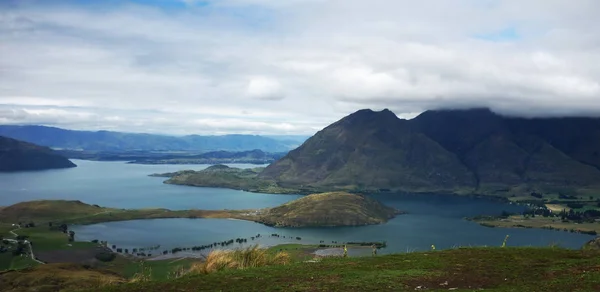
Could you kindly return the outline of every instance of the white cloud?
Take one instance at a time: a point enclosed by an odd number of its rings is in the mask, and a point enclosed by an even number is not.
[[[390,108],[400,116],[408,117],[430,108],[471,106],[489,106],[502,112],[531,115],[587,114],[600,116],[600,33],[599,2],[594,0],[533,0],[527,1],[497,0],[409,1],[387,0],[364,1],[356,0],[224,0],[216,1],[190,1],[181,7],[151,6],[129,3],[103,7],[47,4],[44,0],[0,3],[0,123],[41,123],[81,129],[109,128],[115,130],[172,133],[218,133],[309,134],[353,111],[363,108]],[[493,36],[514,30],[515,35],[496,41]]]
[[[248,95],[253,98],[267,100],[280,100],[284,98],[282,87],[277,80],[271,78],[259,76],[260,77],[254,77],[250,79],[247,90]]]

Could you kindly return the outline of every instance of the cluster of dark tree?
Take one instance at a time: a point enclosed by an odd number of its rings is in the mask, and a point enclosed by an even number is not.
[[[577,197],[573,195],[569,195],[561,193],[559,195],[559,199],[570,200],[575,200],[579,199]]]
[[[578,223],[589,222],[595,222],[596,219],[600,219],[600,211],[596,210],[586,210],[582,212],[580,211],[575,211],[572,209],[569,211],[564,210],[559,213],[558,216],[560,216],[562,220],[565,220],[574,221]]]
[[[530,195],[534,197],[542,199],[541,198],[544,196],[541,194],[536,192],[532,192]]]
[[[600,210],[594,210],[576,211],[573,209],[578,209],[583,207],[585,205],[577,203],[578,204],[572,203],[574,204],[566,204],[571,208],[568,212],[564,209],[558,213],[553,213],[546,208],[530,208],[521,213],[525,216],[529,216],[533,217],[537,216],[550,217],[560,217],[564,221],[574,221],[578,223],[589,222],[595,222],[595,220],[600,219]],[[503,211],[500,217],[505,218],[509,216],[515,214]]]
[[[272,236],[270,237],[276,237],[281,238],[279,237],[286,238],[286,236],[282,236],[278,234],[274,233],[270,235]],[[302,240],[302,238],[301,237],[297,237],[289,236],[290,239],[296,238],[294,239],[298,240]]]
[[[348,245],[368,246],[374,246],[379,249],[387,247],[387,245],[386,241],[382,241],[384,242],[347,242]]]
[[[5,253],[10,251],[13,244],[11,241],[2,238],[1,243],[2,241],[3,246],[0,246],[0,253]],[[25,245],[23,242],[19,241],[16,247],[13,251],[14,256],[15,255],[19,255],[25,253],[26,249],[25,250]]]
[[[20,226],[24,228],[31,228],[35,227],[35,223],[33,222],[25,223],[19,222],[19,226]]]
[[[113,261],[116,257],[116,254],[112,252],[108,251],[100,251],[102,252],[98,252],[95,256],[95,258],[103,262],[109,262]]]
[[[245,238],[237,238],[235,239],[231,239],[227,241],[220,242],[216,242],[211,244],[206,245],[196,246],[184,248],[173,248],[170,252],[170,253],[174,254],[178,252],[185,251],[201,251],[206,249],[210,249],[218,247],[223,247],[231,245],[234,243],[241,244],[245,243],[249,240]],[[168,254],[169,252],[170,251],[163,251],[163,254]],[[255,237],[251,237],[251,240],[254,240]]]
[[[17,243],[16,247],[14,248],[12,252],[14,256],[18,256],[20,255],[27,254],[27,246],[24,242],[19,240]]]
[[[576,196],[571,194],[567,194],[563,192],[559,192],[559,199],[564,200],[576,200],[579,198]],[[543,194],[541,193],[535,192],[531,192],[530,195],[532,196],[540,199],[543,198]]]
[[[68,240],[69,242],[73,242],[75,239],[75,232],[73,231],[69,231],[68,233],[69,235]]]
[[[521,213],[525,216],[529,216],[533,217],[537,216],[550,217],[555,216],[549,209],[545,208],[537,208],[535,209],[528,209],[522,212],[524,213]],[[508,214],[504,212],[504,210],[501,216],[501,217],[505,218],[509,216],[503,217],[505,216],[503,215]],[[513,215],[512,213],[508,213],[509,215]]]
[[[202,251],[202,250],[228,246],[234,243],[241,244],[248,242],[248,239],[244,238],[238,238],[220,242],[215,242],[207,245],[188,247],[177,247],[170,250],[166,250],[162,251],[162,254],[165,255],[170,253],[175,254],[182,251]],[[157,249],[161,246],[155,246],[148,248],[134,248],[131,250],[131,254],[143,257],[149,257],[153,254],[144,252],[146,249],[153,250]],[[125,248],[119,248],[115,245],[112,245],[112,249],[118,253],[122,253],[129,254],[129,249]],[[261,236],[259,233],[255,236],[251,237],[251,241]]]
[[[30,236],[24,235],[19,235],[15,238],[19,241],[27,240],[29,237]]]
[[[59,225],[56,225],[52,222],[48,222],[48,225],[51,230],[58,230],[66,234],[67,232],[68,234],[68,225],[63,223]]]

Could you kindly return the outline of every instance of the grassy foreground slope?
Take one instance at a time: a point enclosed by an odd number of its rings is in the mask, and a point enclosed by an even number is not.
[[[434,252],[401,254],[361,258],[327,258],[315,263],[299,263],[242,270],[230,270],[204,275],[186,276],[175,280],[155,281],[102,287],[101,291],[233,291],[413,291],[417,290],[440,291],[471,291],[482,289],[489,291],[600,291],[600,254],[595,251],[579,251],[554,248],[466,248]]]
[[[0,272],[0,291],[22,292],[23,291],[62,291],[71,289],[94,288],[103,285],[119,283],[126,281],[123,277],[111,271],[85,268],[80,265],[72,264],[53,264],[51,265],[43,265],[19,271],[12,271]]]

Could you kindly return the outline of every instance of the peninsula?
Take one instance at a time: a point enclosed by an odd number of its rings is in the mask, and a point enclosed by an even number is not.
[[[252,221],[275,227],[284,227],[355,226],[377,224],[383,224],[401,212],[386,206],[373,199],[364,196],[346,193],[325,193],[306,196],[278,207],[255,210],[172,210],[160,208],[154,209],[126,209],[108,208],[86,204],[80,201],[47,200],[24,202],[6,207],[0,209],[0,222],[13,223],[19,222],[30,223],[35,225],[52,223],[57,224],[91,224],[105,222],[144,219],[173,218],[228,218]]]
[[[60,155],[48,147],[44,147],[14,139],[0,136],[0,172],[27,171],[66,168],[76,167],[76,165],[66,158]]]

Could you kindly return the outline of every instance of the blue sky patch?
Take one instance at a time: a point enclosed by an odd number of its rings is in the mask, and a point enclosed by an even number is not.
[[[497,31],[489,33],[479,34],[474,35],[475,38],[490,41],[494,41],[498,42],[505,41],[511,41],[518,40],[520,37],[517,31],[514,27],[510,27]]]

